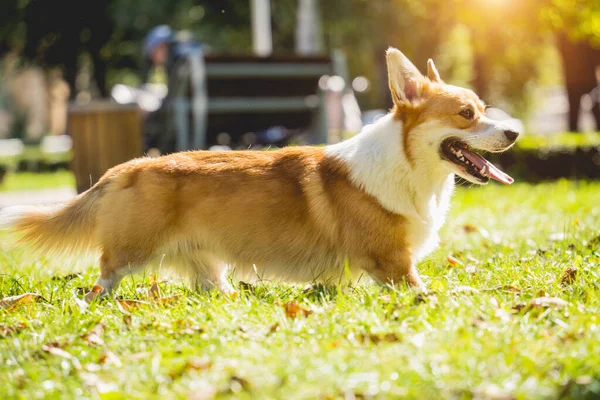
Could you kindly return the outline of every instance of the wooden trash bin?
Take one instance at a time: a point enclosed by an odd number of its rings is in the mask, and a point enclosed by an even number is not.
[[[126,106],[107,101],[89,103],[84,105],[70,105],[68,112],[68,131],[73,141],[73,155],[71,167],[75,176],[77,192],[82,193],[96,183],[105,172],[112,167],[142,155],[143,149],[143,143],[140,111],[135,105]]]

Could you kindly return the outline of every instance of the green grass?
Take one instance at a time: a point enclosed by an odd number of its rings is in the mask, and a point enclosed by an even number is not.
[[[8,173],[5,178],[0,184],[0,192],[5,191],[36,190],[39,189],[47,189],[61,187],[75,187],[75,178],[71,171],[61,170],[62,171],[52,172],[36,173],[28,172]]]
[[[113,300],[93,304],[84,312],[78,305],[78,287],[90,287],[99,271],[93,258],[37,258],[24,248],[13,249],[14,238],[9,235],[0,236],[0,297],[35,292],[43,296],[39,301],[0,311],[0,374],[2,398],[212,398],[395,398],[402,397],[424,399],[445,398],[598,398],[600,394],[600,236],[600,183],[561,182],[536,185],[518,184],[508,187],[459,188],[443,233],[441,247],[418,267],[433,294],[419,297],[407,290],[387,291],[365,282],[354,287],[305,287],[272,282],[241,289],[238,297],[191,293],[174,279],[161,284],[162,295],[181,294],[181,298],[170,306],[151,306],[123,312]],[[140,276],[126,279],[119,292],[124,298],[146,300],[151,279]],[[562,308],[529,308],[530,301],[545,294],[569,302]],[[294,300],[312,314],[295,318],[287,317],[283,305]],[[104,327],[95,343],[84,335],[100,321]],[[569,267],[577,271],[574,282],[563,281],[562,275]],[[447,256],[451,253],[465,265],[448,266]],[[78,270],[82,275],[71,279],[55,279]],[[117,357],[115,364],[103,361],[108,351]]]
[[[600,132],[583,133],[563,132],[564,133],[548,134],[544,135],[528,134],[523,135],[518,141],[516,145],[517,147],[525,149],[541,149],[564,148],[573,148],[595,146],[600,146]]]

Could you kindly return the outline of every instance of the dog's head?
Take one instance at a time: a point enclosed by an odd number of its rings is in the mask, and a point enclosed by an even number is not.
[[[398,49],[390,48],[387,52],[388,76],[391,93],[395,105],[393,112],[397,118],[403,120],[403,136],[404,150],[409,161],[427,165],[431,169],[439,169],[453,171],[463,178],[473,183],[484,184],[491,178],[506,184],[512,183],[513,179],[504,173],[475,151],[500,152],[507,150],[514,144],[522,129],[519,121],[512,118],[500,110],[487,107],[473,91],[447,84],[442,81],[432,60],[428,61],[427,77],[423,76],[415,66]]]

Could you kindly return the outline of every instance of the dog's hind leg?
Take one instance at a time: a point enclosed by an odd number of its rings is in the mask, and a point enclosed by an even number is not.
[[[198,256],[188,259],[186,267],[192,288],[198,291],[210,291],[215,288],[224,293],[230,293],[235,291],[227,279],[227,265],[217,260],[205,255],[196,255]]]
[[[136,272],[144,268],[147,260],[142,257],[134,257],[132,260],[131,257],[124,257],[118,253],[104,251],[101,256],[100,261],[100,275],[95,285],[101,286],[103,289],[99,296],[104,297],[110,295],[118,286],[123,277],[128,274]]]

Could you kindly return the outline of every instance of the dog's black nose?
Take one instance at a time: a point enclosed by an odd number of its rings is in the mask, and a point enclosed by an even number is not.
[[[518,138],[519,134],[518,132],[513,131],[509,130],[505,130],[504,133],[507,138],[511,141],[515,141]]]

